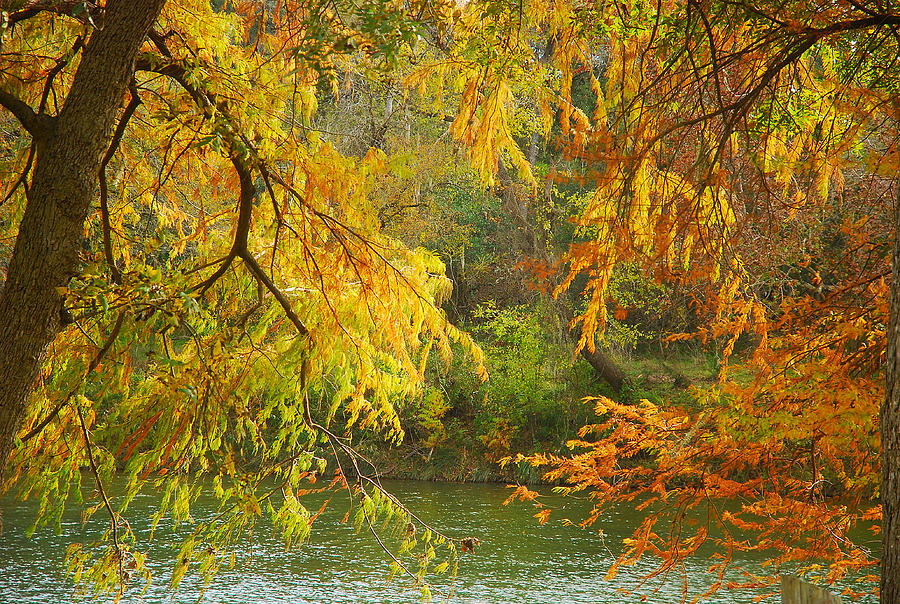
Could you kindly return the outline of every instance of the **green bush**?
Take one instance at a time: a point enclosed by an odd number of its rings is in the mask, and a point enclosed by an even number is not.
[[[434,385],[417,408],[418,436],[422,441],[436,444],[461,438],[486,449],[489,458],[496,459],[512,452],[558,449],[588,417],[588,411],[581,400],[587,393],[590,376],[573,358],[571,350],[562,346],[553,336],[561,328],[552,310],[539,303],[499,308],[491,301],[477,307],[470,325],[464,325],[483,349],[490,378],[486,383],[479,382],[466,362],[458,354],[448,369],[432,368],[430,379]],[[451,425],[468,429],[449,430]]]

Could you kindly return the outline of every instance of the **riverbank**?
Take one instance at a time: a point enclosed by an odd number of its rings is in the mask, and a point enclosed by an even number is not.
[[[615,354],[614,359],[628,375],[628,382],[617,392],[593,375],[586,362],[580,359],[571,360],[571,366],[542,381],[540,397],[510,399],[509,380],[502,366],[498,382],[481,384],[460,375],[457,368],[432,378],[424,399],[406,410],[406,435],[401,445],[389,446],[375,436],[356,435],[358,450],[377,467],[379,475],[390,479],[469,483],[495,483],[547,484],[543,469],[526,464],[500,464],[503,457],[539,453],[565,455],[571,452],[565,443],[575,437],[582,426],[596,421],[592,403],[584,401],[586,397],[606,396],[623,403],[636,403],[645,398],[660,406],[673,405],[692,406],[696,390],[708,387],[714,381],[717,368],[715,356],[699,351],[684,350],[666,355],[655,353]],[[519,365],[526,394],[536,390],[526,362]],[[436,406],[439,413],[428,414]]]

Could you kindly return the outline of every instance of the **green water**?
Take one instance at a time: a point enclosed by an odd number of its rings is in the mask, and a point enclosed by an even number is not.
[[[637,512],[623,509],[605,516],[598,527],[606,533],[605,544],[594,531],[563,525],[562,517],[581,518],[587,506],[582,502],[555,500],[559,509],[543,528],[533,517],[534,509],[524,504],[501,506],[510,491],[499,485],[434,483],[397,481],[385,484],[421,518],[455,537],[476,536],[482,541],[475,553],[463,555],[452,590],[452,603],[603,603],[650,602],[680,602],[685,577],[691,594],[703,592],[715,579],[705,571],[709,561],[690,562],[685,572],[670,575],[665,583],[651,582],[632,595],[620,590],[632,588],[652,567],[651,561],[623,569],[612,582],[603,579],[622,538],[629,535],[642,518]],[[238,547],[236,567],[220,572],[201,601],[218,604],[345,602],[419,602],[419,592],[410,588],[410,581],[400,578],[387,582],[389,561],[376,542],[365,533],[357,534],[352,526],[340,523],[347,505],[338,495],[326,512],[316,521],[310,543],[288,552],[267,525],[260,525],[250,540]],[[67,543],[92,540],[106,528],[101,512],[86,526],[82,526],[79,509],[72,509],[63,519],[61,536],[51,529],[40,530],[30,539],[24,534],[34,516],[34,503],[19,503],[7,498],[3,500],[3,532],[0,538],[0,603],[52,603],[73,601],[73,588],[60,573],[61,560]],[[150,546],[156,580],[144,595],[127,591],[123,602],[196,602],[201,592],[197,583],[186,579],[176,594],[166,589],[176,541],[174,533],[163,525]],[[138,497],[126,516],[139,538],[148,539],[148,515],[157,498],[149,494]],[[722,590],[711,602],[748,603],[760,592]],[[764,572],[755,560],[741,560],[729,575],[733,579],[743,579],[742,571]],[[213,513],[213,501],[202,502],[195,516]],[[450,586],[438,585],[446,594]]]

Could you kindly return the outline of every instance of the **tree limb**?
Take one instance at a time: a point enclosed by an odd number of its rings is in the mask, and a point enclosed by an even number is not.
[[[98,351],[90,363],[85,375],[85,379],[97,368],[102,360],[109,351],[120,333],[125,317],[125,311],[120,311],[112,331],[102,347]],[[77,392],[77,388],[69,393],[50,413],[22,438],[22,442],[26,442],[34,437],[42,431],[58,414]]]
[[[48,12],[71,17],[83,23],[91,24],[102,18],[103,10],[97,6],[95,2],[88,2],[81,0],[68,0],[44,2],[32,0],[26,2],[24,7],[8,15],[8,25],[10,29],[20,22],[34,17],[43,12]],[[79,8],[76,14],[75,8]]]
[[[38,115],[29,105],[14,95],[5,91],[0,88],[0,106],[6,108],[34,138],[38,138],[42,131],[40,121]]]
[[[121,594],[121,587],[124,582],[124,572],[121,547],[119,543],[118,524],[118,516],[113,508],[107,495],[93,454],[93,446],[80,404],[76,408],[85,441],[85,445],[91,470],[95,480],[104,505],[110,516],[112,537],[114,546],[118,569],[118,583]]]
[[[56,64],[48,73],[41,99],[37,112],[39,115],[43,113],[52,88],[52,84],[54,79],[66,66],[71,60],[65,56],[56,60]],[[73,55],[84,47],[81,36],[76,38],[72,51]]]
[[[100,167],[99,174],[100,204],[104,250],[105,257],[111,273],[112,281],[121,284],[122,276],[113,256],[111,237],[111,228],[108,203],[108,187],[106,175],[106,167],[115,154],[122,139],[128,123],[141,101],[137,91],[136,83],[133,79],[129,87],[131,98],[123,113]]]
[[[256,280],[264,285],[280,303],[286,315],[302,336],[309,335],[308,330],[301,319],[294,311],[288,299],[259,265],[248,250],[248,239],[256,190],[252,173],[254,165],[260,166],[278,218],[281,223],[281,217],[269,179],[270,174],[262,165],[252,144],[245,138],[237,134],[236,129],[224,133],[230,148],[230,158],[239,178],[238,217],[231,249],[219,268],[209,277],[194,288],[203,293],[225,274],[235,258],[241,258]],[[212,111],[217,110],[227,118],[229,124],[234,125],[227,104],[217,100],[214,93],[199,88],[189,81],[187,68],[179,63],[168,61],[163,56],[151,61],[150,55],[145,54],[136,61],[136,70],[148,71],[171,77],[188,93],[207,118],[211,117]],[[164,37],[154,31],[150,37],[164,55],[168,52]]]
[[[252,217],[252,204],[255,194],[255,187],[253,182],[252,173],[246,162],[236,155],[232,155],[232,162],[239,177],[239,187],[238,218],[233,241],[231,249],[220,267],[208,278],[193,288],[200,290],[201,294],[205,293],[227,270],[236,257],[251,257],[247,251],[249,231]]]
[[[28,188],[27,179],[32,167],[35,155],[36,148],[33,141],[30,147],[25,166],[17,180],[6,195],[0,202],[0,206],[7,202],[15,193],[19,186],[24,186],[25,188],[26,196],[28,193]]]
[[[281,305],[285,313],[302,336],[309,336],[309,331],[292,308],[290,302],[284,294],[274,283],[251,255],[246,251],[242,253],[241,257],[244,262],[256,279],[264,285],[273,295]]]

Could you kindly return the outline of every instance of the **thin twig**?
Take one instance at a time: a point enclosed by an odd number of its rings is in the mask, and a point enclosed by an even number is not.
[[[118,568],[118,586],[120,595],[124,581],[123,556],[119,543],[117,514],[113,508],[107,495],[94,458],[92,450],[93,446],[80,405],[75,405],[79,418],[91,469],[96,481],[98,490],[105,506],[110,516],[112,536]]]
[[[113,329],[103,346],[97,353],[90,363],[83,379],[84,380],[97,368],[104,357],[108,352],[117,338],[122,326],[125,315],[125,311],[121,311],[118,316],[117,320]],[[22,443],[27,442],[41,432],[58,414],[62,409],[72,398],[80,388],[80,383],[40,422],[27,434],[22,439]]]

